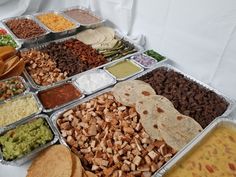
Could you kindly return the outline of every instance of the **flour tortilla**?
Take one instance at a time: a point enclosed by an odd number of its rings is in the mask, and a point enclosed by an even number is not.
[[[198,123],[192,118],[191,117],[180,114],[174,115],[175,114],[171,114],[168,115],[164,118],[159,120],[158,122],[158,126],[161,134],[166,143],[177,151],[181,149],[188,143],[199,133],[203,130],[199,123]]]
[[[160,140],[164,140],[163,139],[159,130],[157,122],[160,118],[165,112],[160,107],[159,110],[161,112],[156,112],[156,108],[157,104],[161,104],[163,107],[163,104],[165,104],[170,107],[173,108],[174,108],[173,104],[168,99],[163,96],[159,95],[154,95],[147,98],[145,97],[138,100],[137,101],[135,105],[136,111],[139,113],[140,117],[140,121],[145,130],[149,135],[152,139]]]
[[[112,91],[114,96],[116,100],[126,106],[136,107],[135,106],[135,102],[136,104],[137,100],[143,97],[149,97],[156,94],[153,88],[148,84],[142,81],[138,80],[127,80],[129,81],[124,81],[117,84],[113,87]]]
[[[88,45],[93,45],[102,43],[105,39],[105,36],[101,33],[97,31],[92,29],[87,29],[89,30],[86,30],[82,32],[81,32],[77,35],[77,39],[84,43]]]
[[[103,43],[110,43],[115,37],[115,32],[112,28],[108,27],[98,27],[100,28],[96,28],[96,32],[97,31],[104,35],[105,37],[105,41],[104,39]]]
[[[190,117],[181,114],[175,109],[173,105],[169,100],[158,95],[145,98],[138,100],[135,107],[137,112],[140,114],[140,121],[145,130],[150,136],[151,138],[159,140],[163,139],[165,142],[175,150],[178,151],[196,136],[200,132],[202,131],[202,127],[195,120]]]
[[[70,150],[65,146],[63,145],[53,145],[42,152],[32,163],[28,170],[27,177],[71,177],[72,171],[72,159]]]

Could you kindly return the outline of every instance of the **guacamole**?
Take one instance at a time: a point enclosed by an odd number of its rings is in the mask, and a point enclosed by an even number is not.
[[[13,160],[19,158],[32,151],[38,147],[45,144],[51,140],[53,139],[53,134],[45,120],[42,118],[40,118],[19,126],[14,129],[10,130],[4,134],[0,136],[0,144],[3,155],[4,160]]]

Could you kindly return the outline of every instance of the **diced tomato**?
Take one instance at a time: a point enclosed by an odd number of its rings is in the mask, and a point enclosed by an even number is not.
[[[209,165],[205,165],[205,166],[208,171],[208,172],[213,173],[214,173],[214,172],[213,168]]]
[[[0,35],[6,35],[7,33],[8,32],[4,29],[0,28]]]
[[[228,163],[228,165],[231,170],[236,171],[236,168],[234,164],[232,163]]]

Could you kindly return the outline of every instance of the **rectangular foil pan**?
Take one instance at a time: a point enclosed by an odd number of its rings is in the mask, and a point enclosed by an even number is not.
[[[48,113],[55,111],[64,107],[67,105],[71,104],[75,102],[84,98],[85,96],[83,92],[80,88],[78,88],[76,84],[75,85],[72,81],[66,80],[68,81],[65,81],[59,84],[57,84],[51,87],[46,89],[42,89],[36,92],[37,97],[43,108],[43,112]],[[71,101],[59,106],[57,106],[54,108],[50,109],[46,109],[43,105],[38,96],[38,93],[42,91],[45,91],[49,89],[53,89],[53,88],[61,86],[65,84],[69,84],[69,83],[73,85],[81,94],[81,96],[80,97],[76,99]]]
[[[0,101],[0,103],[14,98],[18,96],[24,95],[24,94],[29,92],[30,89],[24,78],[20,76],[15,76],[2,80],[0,80],[0,82],[4,82],[12,79],[17,78],[21,81],[25,89],[26,90],[22,93],[11,97],[5,100]]]
[[[51,32],[47,30],[44,26],[44,25],[31,15],[23,15],[25,16],[15,17],[7,18],[3,20],[2,21],[3,24],[9,32],[13,37],[13,38],[22,43],[30,44],[31,43],[37,43],[37,42],[45,40],[47,36],[47,35]],[[45,30],[45,33],[42,34],[37,37],[34,37],[26,39],[18,38],[14,33],[6,24],[6,23],[8,20],[17,19],[26,19],[24,18],[32,20],[38,24],[41,28]]]
[[[73,77],[73,80],[72,78],[74,85],[75,85],[81,90],[86,94],[84,95],[90,95],[95,93],[99,91],[114,85],[117,83],[116,79],[108,74],[111,78],[113,80],[112,82],[108,84],[103,87],[97,89],[91,92],[89,92],[86,90],[81,88],[80,84],[76,82],[76,79],[82,76],[87,74],[87,71],[84,75],[84,73],[77,77]],[[107,72],[101,69],[96,69],[98,70],[93,70],[88,72],[103,72],[101,71]]]
[[[231,120],[227,118],[221,117],[219,117],[216,119],[204,129],[205,130],[198,135],[181,150],[170,160],[163,166],[159,169],[159,171],[155,173],[155,176],[157,177],[161,177],[166,173],[170,171],[175,165],[177,163],[183,159],[187,154],[191,153],[191,150],[195,147],[199,145],[205,138],[207,136],[213,132],[216,128],[220,126],[224,126],[236,128],[236,122],[235,120]]]
[[[102,69],[103,67],[116,62],[119,61],[123,60],[123,59],[133,55],[135,53],[128,55],[116,60],[112,61],[107,60],[108,62],[104,64],[99,66],[75,75],[69,77],[61,81],[57,82],[54,83],[47,86],[37,85],[30,75],[26,70],[25,68],[24,73],[24,74],[27,79],[32,87],[37,90],[42,89],[50,88],[50,87],[60,83],[62,83],[67,80],[69,80],[74,77],[76,77],[87,72],[98,69]],[[44,43],[31,48],[23,49],[20,51],[27,51],[31,49],[34,49],[39,50],[45,47],[51,43],[54,42],[62,42],[71,39],[76,39],[76,35],[73,36],[60,39]],[[142,47],[134,44],[137,51],[138,52],[142,51],[143,49]],[[128,38],[125,38],[125,40],[129,41],[130,43],[133,41],[128,40]],[[120,34],[116,33],[118,34],[116,35],[120,37]]]
[[[155,66],[160,65],[164,63],[166,63],[170,61],[170,59],[166,58],[160,61],[159,61],[152,57],[144,53],[148,50],[144,50],[144,51],[136,53],[131,56],[130,57],[131,60],[133,60],[145,69],[149,69],[155,67]],[[135,56],[140,56],[138,55],[142,55],[146,57],[150,58],[150,59],[155,61],[154,64],[153,64],[150,66],[145,66],[139,62],[134,59]]]
[[[37,104],[38,111],[26,117],[22,117],[21,119],[14,122],[10,124],[6,125],[2,127],[0,127],[0,131],[1,131],[9,127],[10,127],[10,128],[20,124],[31,117],[41,113],[41,112],[43,108],[38,98],[35,93],[29,92],[27,92],[21,95],[19,95],[15,97],[4,101],[0,103],[1,106],[1,104],[5,104],[5,102],[7,102],[17,98],[30,96],[32,95],[35,100]]]
[[[219,116],[227,116],[236,108],[235,101],[232,99],[231,99],[216,89],[202,82],[187,74],[181,71],[175,67],[171,65],[164,63],[160,63],[159,65],[158,62],[155,66],[135,76],[131,78],[131,80],[136,79],[138,79],[143,76],[149,73],[158,68],[166,68],[168,70],[172,70],[183,75],[189,80],[196,83],[202,87],[208,90],[210,90],[217,94],[218,96],[222,98],[229,104],[225,112],[221,115]]]
[[[54,127],[55,130],[56,128],[57,133],[59,136],[59,142],[64,145],[70,148],[66,141],[62,136],[59,129],[58,129],[57,125],[57,121],[60,116],[65,112],[76,107],[81,104],[86,102],[103,94],[111,91],[112,89],[113,88],[108,88],[106,89],[101,91],[95,94],[91,95],[87,97],[82,100],[67,106],[60,110],[57,110],[59,111],[53,113],[50,118]],[[159,172],[159,170],[158,170],[151,176],[154,177],[157,175],[155,174]],[[176,156],[175,154],[174,158]]]
[[[6,25],[4,25],[0,20],[0,28],[2,28],[7,31],[7,35],[10,35],[16,43],[17,45],[18,46],[14,49],[19,50],[22,46],[22,42],[18,41],[15,37],[15,35],[14,37],[9,29],[7,29]]]
[[[80,6],[73,6],[75,7],[66,8],[61,11],[64,15],[70,18],[71,18],[79,23],[80,23],[81,26],[83,26],[87,28],[95,28],[101,26],[105,23],[106,19],[102,19],[101,17],[97,15],[93,12],[87,8]],[[88,12],[90,15],[95,17],[99,19],[100,21],[100,22],[88,24],[84,24],[79,22],[71,17],[65,13],[67,11],[74,10],[76,9],[83,10]]]
[[[4,160],[2,153],[1,146],[0,147],[0,162],[5,165],[19,166],[30,160],[35,157],[36,157],[37,154],[44,149],[56,143],[57,142],[59,137],[58,136],[57,132],[54,128],[48,116],[44,114],[41,114],[30,118],[23,121],[19,124],[18,124],[13,127],[4,129],[5,130],[1,131],[0,132],[1,135],[9,131],[10,130],[15,129],[17,126],[25,124],[29,122],[38,118],[42,118],[46,121],[54,136],[52,140],[45,144],[35,149],[29,153],[25,155],[20,158],[10,161]]]
[[[66,35],[70,35],[76,32],[79,27],[80,27],[80,23],[79,23],[76,21],[65,15],[63,15],[65,14],[60,12],[54,11],[48,11],[46,12],[42,12],[34,14],[34,16],[44,27],[46,29],[50,32],[55,35],[56,38],[60,38]],[[49,14],[51,13],[57,15],[59,15],[63,17],[70,22],[74,23],[75,25],[75,27],[61,31],[55,31],[46,26],[46,24],[45,24],[38,19],[37,16],[42,15]]]
[[[114,78],[118,81],[122,81],[127,80],[127,79],[132,77],[138,74],[143,72],[144,70],[144,68],[137,62],[131,59],[132,60],[130,60],[126,58],[120,61],[119,59],[119,61],[115,60],[115,62],[110,64],[111,65],[108,65],[103,68],[110,76]],[[127,60],[129,61],[134,65],[136,66],[141,70],[137,72],[123,78],[118,78],[108,71],[107,68],[111,67],[115,65],[120,62],[125,61]]]

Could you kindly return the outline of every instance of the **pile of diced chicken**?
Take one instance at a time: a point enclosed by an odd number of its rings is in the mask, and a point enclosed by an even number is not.
[[[139,116],[134,108],[124,106],[117,102],[111,93],[106,93],[65,112],[61,117],[57,119],[57,125],[62,135],[71,149],[79,155],[85,169],[92,171],[98,175],[96,176],[107,177],[120,177],[124,176],[129,177],[134,177],[138,176],[145,177],[149,177],[174,155],[174,150],[167,145],[164,141],[153,141],[144,130],[139,120]]]

